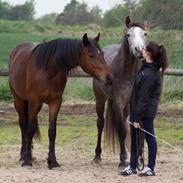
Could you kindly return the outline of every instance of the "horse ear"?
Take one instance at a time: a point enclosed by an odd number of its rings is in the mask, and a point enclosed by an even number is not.
[[[98,34],[94,39],[98,42],[100,38],[100,33],[98,33]]]
[[[88,37],[86,32],[83,36],[82,40],[84,45],[84,46],[88,46],[89,44],[89,42]]]
[[[159,45],[159,49],[162,49],[164,46],[163,45]]]
[[[131,21],[129,16],[127,16],[125,22],[126,25],[129,29]]]
[[[150,27],[150,22],[149,21],[145,21],[144,24],[147,29],[151,28]]]

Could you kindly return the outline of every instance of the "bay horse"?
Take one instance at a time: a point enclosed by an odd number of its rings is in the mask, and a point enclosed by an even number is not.
[[[119,166],[126,166],[126,161],[127,155],[125,145],[125,140],[127,133],[129,130],[126,120],[129,113],[129,104],[131,93],[133,81],[138,69],[139,61],[142,57],[142,50],[145,45],[147,38],[148,25],[145,23],[133,22],[132,23],[128,15],[125,22],[128,30],[124,36],[121,44],[117,44],[106,46],[108,47],[103,48],[105,61],[106,61],[113,75],[112,84],[110,87],[104,85],[99,82],[95,79],[93,81],[93,86],[96,102],[97,121],[98,135],[97,145],[96,145],[94,161],[98,163],[101,161],[101,152],[102,154],[101,141],[103,128],[104,128],[105,144],[109,145],[114,152],[115,150],[116,144],[120,146],[120,162]],[[107,100],[106,119],[104,119],[104,111],[106,102]],[[103,127],[105,123],[105,128]]]
[[[39,136],[38,120],[37,116],[42,107],[43,103],[47,104],[49,108],[49,128],[48,132],[49,140],[49,150],[47,163],[49,169],[60,166],[56,159],[55,152],[56,125],[57,117],[62,101],[62,95],[67,81],[68,71],[77,66],[81,66],[82,69],[106,85],[111,85],[111,73],[106,64],[105,65],[104,55],[98,43],[100,37],[100,33],[94,38],[89,38],[85,33],[81,40],[75,39],[61,39],[61,38],[47,42],[39,43],[24,43],[16,46],[12,51],[10,55],[9,74],[9,83],[14,99],[14,104],[19,116],[19,125],[21,130],[22,142],[20,158],[23,161],[22,166],[32,166],[32,140],[34,136]]]

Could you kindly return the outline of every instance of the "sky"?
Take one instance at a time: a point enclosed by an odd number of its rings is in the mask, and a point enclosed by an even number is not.
[[[35,9],[36,11],[35,18],[41,17],[43,15],[48,14],[54,12],[58,13],[62,12],[66,4],[67,4],[72,0],[35,0]],[[77,0],[79,3],[83,2],[87,3],[89,8],[91,8],[96,5],[98,5],[103,11],[103,12],[110,9],[116,4],[122,2],[122,0]],[[21,4],[25,3],[26,0],[1,0],[4,2],[8,2],[13,5]]]

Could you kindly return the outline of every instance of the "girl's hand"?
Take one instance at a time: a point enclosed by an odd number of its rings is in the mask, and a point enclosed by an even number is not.
[[[140,124],[138,122],[134,122],[134,127],[137,128],[141,128]]]

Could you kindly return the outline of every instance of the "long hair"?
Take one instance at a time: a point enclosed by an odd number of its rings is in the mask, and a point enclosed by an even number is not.
[[[151,56],[150,56],[151,58],[158,67],[161,68],[161,74],[162,78],[165,71],[168,66],[168,60],[166,50],[164,46],[162,45],[158,45],[157,43],[150,41],[152,42],[150,42],[146,45],[146,49],[149,53],[150,51]]]

